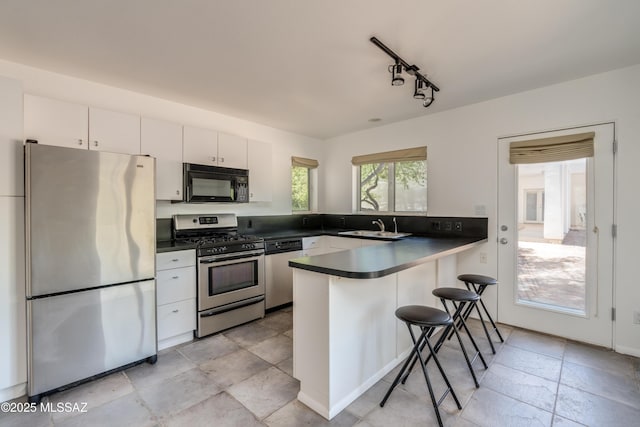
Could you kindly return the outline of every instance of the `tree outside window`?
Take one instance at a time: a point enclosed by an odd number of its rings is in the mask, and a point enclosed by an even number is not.
[[[292,174],[292,211],[310,211],[310,185],[309,187],[310,179],[310,169],[306,167],[296,166],[292,166],[291,172]]]
[[[403,161],[383,163],[369,163],[360,165],[359,170],[360,196],[359,211],[400,212],[426,212],[427,208],[426,192],[426,159],[416,161]]]

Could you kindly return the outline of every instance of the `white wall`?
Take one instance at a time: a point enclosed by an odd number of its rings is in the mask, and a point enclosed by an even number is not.
[[[234,212],[239,215],[278,214],[291,214],[290,187],[290,159],[292,155],[317,159],[320,163],[319,175],[323,175],[322,141],[308,137],[295,134],[241,119],[170,101],[130,91],[50,72],[18,64],[0,60],[0,76],[7,76],[22,81],[25,93],[42,96],[155,118],[200,127],[208,128],[257,140],[271,143],[273,151],[273,201],[268,203],[188,205],[158,202],[157,217],[167,217],[174,213],[214,212]]]
[[[353,155],[423,145],[428,146],[428,213],[432,216],[474,216],[474,205],[485,205],[489,223],[489,242],[478,249],[459,256],[459,271],[477,272],[495,276],[497,272],[497,139],[501,137],[611,121],[615,121],[619,150],[616,173],[618,238],[616,243],[615,296],[617,319],[614,332],[616,351],[640,356],[640,325],[632,324],[633,310],[640,310],[640,290],[635,269],[638,262],[636,246],[640,243],[640,223],[637,218],[640,206],[636,183],[640,182],[640,169],[636,164],[640,159],[640,65],[618,70],[393,124],[337,137],[328,141],[326,163],[331,165],[331,174],[325,174],[321,203],[325,211],[351,211],[351,187],[343,183],[351,182],[352,172],[350,160]],[[480,264],[479,252],[488,252],[488,264]]]

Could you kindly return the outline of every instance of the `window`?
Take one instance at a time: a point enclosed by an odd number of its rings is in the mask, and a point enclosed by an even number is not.
[[[292,166],[291,173],[292,171],[292,211],[309,211],[310,209],[309,199],[310,191],[309,181],[310,169],[305,167],[297,166]]]
[[[311,180],[312,182],[312,169],[318,168],[318,161],[311,159],[307,159],[299,157],[292,157],[292,166],[291,170],[292,186],[291,192],[292,198],[292,211],[311,211],[313,203]]]
[[[391,212],[427,212],[426,153],[426,146],[418,148],[353,157],[352,162],[358,169],[358,195],[357,210],[364,212],[368,211]]]

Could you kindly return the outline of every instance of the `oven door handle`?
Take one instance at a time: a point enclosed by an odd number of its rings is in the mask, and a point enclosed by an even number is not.
[[[210,264],[212,263],[226,261],[242,259],[256,258],[260,256],[264,255],[264,251],[257,251],[253,252],[244,252],[240,254],[220,255],[216,255],[202,258],[198,261],[202,264]]]
[[[260,302],[265,299],[264,295],[260,295],[255,297],[250,298],[240,301],[232,303],[213,309],[203,312],[198,315],[201,317],[209,317],[220,314]]]

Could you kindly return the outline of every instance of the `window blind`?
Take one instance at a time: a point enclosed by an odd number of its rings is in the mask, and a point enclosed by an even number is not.
[[[427,146],[423,147],[420,147],[377,153],[362,155],[352,157],[352,164],[356,166],[373,163],[387,163],[405,161],[415,161],[426,160],[427,156]]]
[[[551,162],[570,160],[594,156],[594,140],[595,132],[585,133],[530,140],[513,142],[510,145],[510,156],[509,160],[511,164],[525,164]]]
[[[291,158],[292,162],[292,166],[303,167],[307,168],[312,169],[318,168],[319,164],[317,160],[300,157],[292,156]]]

